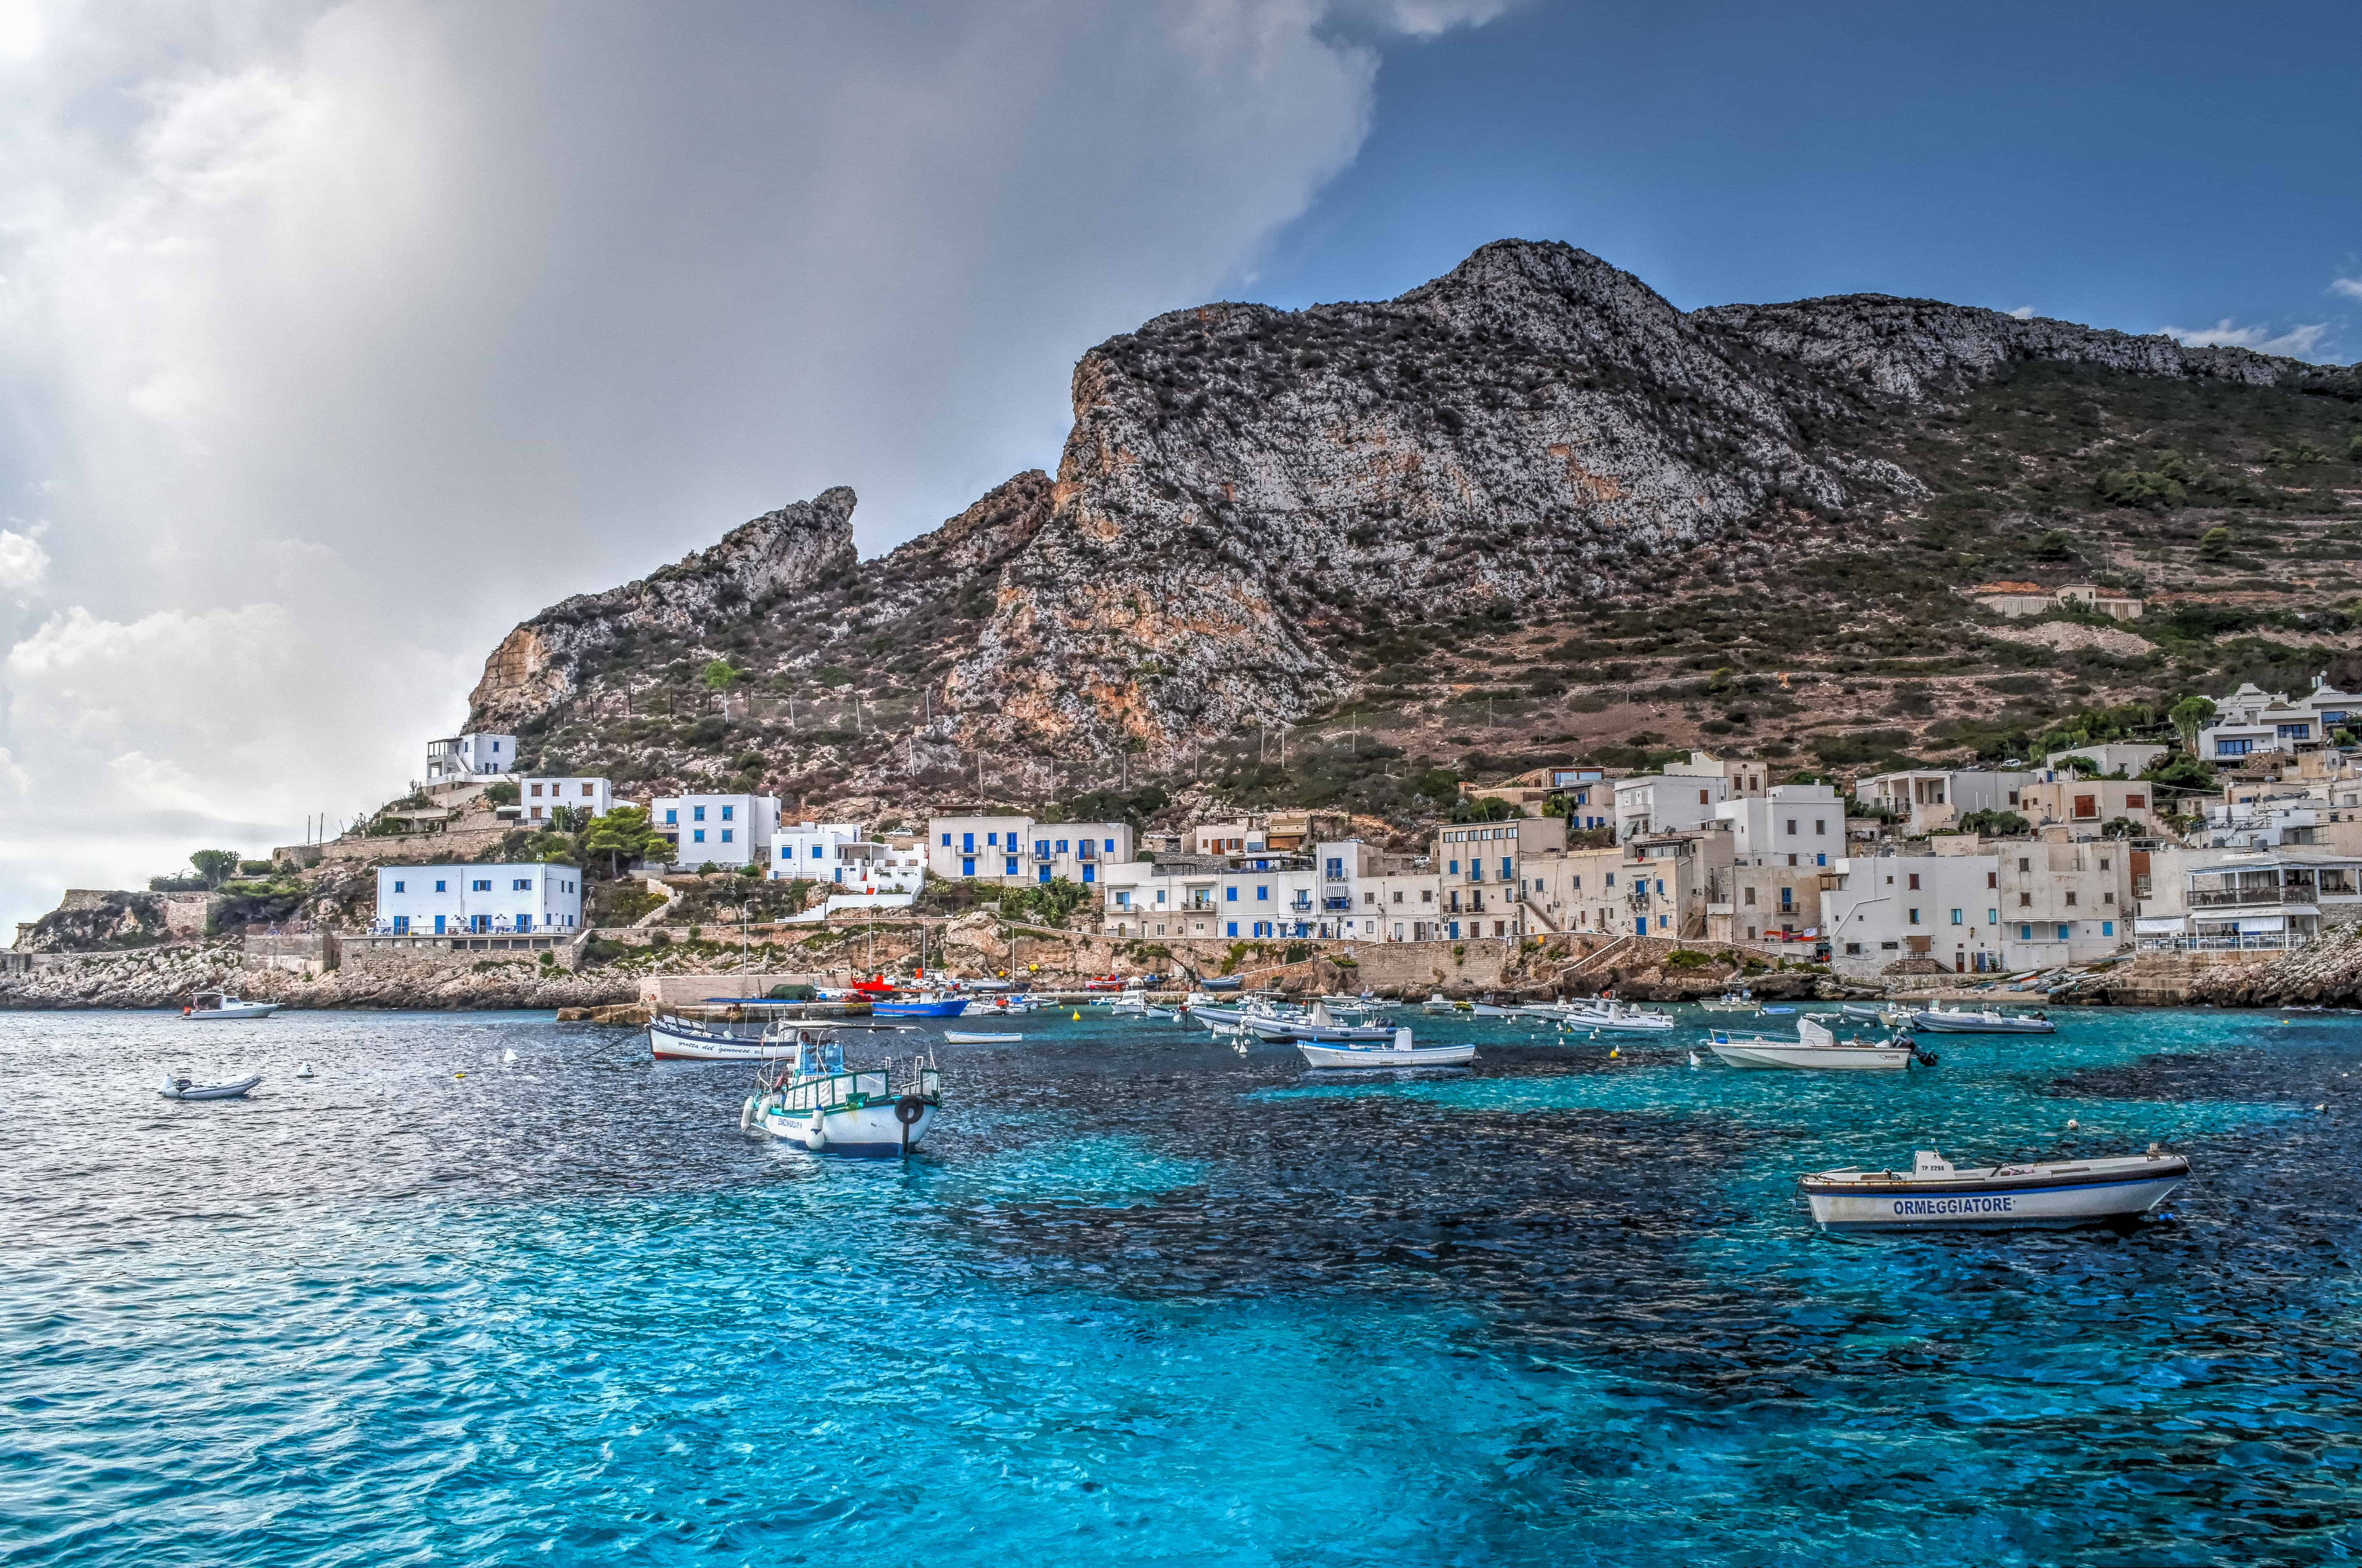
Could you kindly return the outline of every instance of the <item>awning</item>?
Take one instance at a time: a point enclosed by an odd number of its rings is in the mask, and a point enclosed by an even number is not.
[[[2286,930],[2286,918],[2283,914],[2261,917],[2241,918],[2237,922],[2237,929],[2242,933],[2275,933]]]

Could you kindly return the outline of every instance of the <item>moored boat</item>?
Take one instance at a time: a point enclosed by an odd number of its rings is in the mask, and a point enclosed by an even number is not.
[[[913,1057],[898,1090],[894,1066],[848,1068],[840,1044],[808,1028],[795,1030],[793,1059],[767,1064],[757,1070],[756,1090],[742,1105],[741,1130],[789,1142],[811,1152],[870,1157],[905,1155],[917,1147],[941,1110],[941,1075],[931,1059]]]
[[[1297,1042],[1297,1049],[1308,1066],[1315,1068],[1365,1068],[1421,1067],[1465,1066],[1474,1058],[1475,1047],[1472,1044],[1418,1046],[1408,1027],[1396,1028],[1387,1042]]]
[[[1446,1013],[1457,1010],[1459,1006],[1440,991],[1433,991],[1421,1006],[1424,1011],[1431,1013]]]
[[[1813,1018],[1799,1019],[1797,1038],[1792,1040],[1760,1035],[1738,1035],[1716,1029],[1701,1042],[1725,1064],[1739,1068],[1902,1071],[1917,1056],[1932,1065],[1934,1058],[1917,1051],[1906,1042],[1841,1042]]]
[[[977,1032],[946,1031],[944,1037],[946,1043],[959,1044],[1007,1043],[1022,1042],[1023,1036],[1021,1032]]]
[[[215,1100],[243,1098],[262,1081],[259,1074],[234,1081],[209,1085],[198,1084],[185,1077],[168,1075],[161,1088],[162,1097],[170,1099],[190,1101]]]
[[[1750,993],[1744,990],[1728,991],[1719,997],[1703,1000],[1698,1004],[1705,1010],[1712,1011],[1753,1011],[1757,1005]]]
[[[1808,1175],[1798,1179],[1816,1222],[1825,1230],[1849,1231],[2061,1227],[2131,1220],[2156,1208],[2191,1174],[2187,1156],[2162,1153],[2154,1143],[2143,1155],[1959,1168],[1934,1151],[1917,1151],[1910,1172],[1844,1168]]]
[[[967,997],[931,995],[913,998],[880,999],[872,1004],[872,1014],[878,1017],[907,1017],[941,1018],[958,1017],[971,1003]]]
[[[187,1021],[230,1021],[266,1018],[280,1010],[284,1004],[247,1001],[233,994],[211,991],[200,991],[193,995],[190,1004],[183,1007],[181,1016]]]
[[[1614,999],[1576,1004],[1564,1014],[1564,1021],[1569,1028],[1607,1032],[1657,1033],[1668,1032],[1675,1027],[1674,1020],[1668,1014],[1627,1005]]]
[[[1974,1011],[1934,1005],[1909,1014],[1912,1028],[1929,1032],[2033,1034],[2055,1032],[2056,1025],[2043,1013],[2004,1014],[1989,1006]]]
[[[675,1014],[656,1014],[646,1027],[652,1055],[657,1060],[715,1062],[758,1062],[792,1057],[796,1049],[792,1032],[782,1032],[781,1025],[760,1025],[752,1032],[726,1023],[688,1020]]]

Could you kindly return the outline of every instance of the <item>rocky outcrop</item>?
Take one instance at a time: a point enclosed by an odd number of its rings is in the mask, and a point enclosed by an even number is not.
[[[932,744],[946,760],[991,750],[1077,757],[1148,751],[1302,716],[1358,689],[1369,644],[1399,624],[1517,618],[1658,591],[1677,580],[1728,585],[1762,580],[1809,530],[1872,523],[1925,497],[1923,483],[1853,438],[1888,412],[2035,362],[2356,396],[2357,372],[1929,302],[1866,294],[1681,312],[1630,274],[1564,244],[1500,241],[1398,299],[1288,310],[1215,304],[1165,315],[1086,352],[1073,375],[1074,424],[1055,477],[1021,473],[927,536],[865,566],[853,558],[850,491],[835,490],[745,525],[709,550],[623,590],[569,600],[513,631],[488,662],[470,722],[527,732],[565,720],[658,645],[670,664],[723,654],[779,690],[835,669],[889,670],[915,713],[903,763],[920,772]]]
[[[2329,931],[2311,945],[2254,966],[2215,969],[2199,975],[2189,987],[2190,1000],[2222,1006],[2250,1007],[2324,1006],[2362,1008],[2362,925],[2350,924]]]
[[[839,487],[755,519],[734,529],[715,545],[619,589],[569,598],[513,630],[490,657],[470,701],[470,726],[481,729],[516,729],[527,726],[579,690],[586,673],[622,655],[644,633],[690,640],[747,617],[796,613],[798,604],[859,569],[850,525],[856,498],[850,489]]]

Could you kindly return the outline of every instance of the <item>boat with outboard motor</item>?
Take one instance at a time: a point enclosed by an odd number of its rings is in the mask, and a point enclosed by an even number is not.
[[[1904,1070],[1915,1059],[1931,1066],[1937,1058],[1901,1038],[1880,1042],[1838,1040],[1828,1029],[1809,1016],[1799,1019],[1796,1039],[1737,1034],[1716,1029],[1700,1041],[1718,1058],[1732,1067],[1814,1070]]]
[[[1606,1032],[1662,1033],[1674,1029],[1675,1021],[1669,1014],[1628,1005],[1613,999],[1602,999],[1574,1003],[1555,1014],[1567,1029]]]
[[[950,1018],[960,1016],[970,1005],[972,999],[962,996],[930,993],[915,997],[906,996],[877,999],[871,1004],[872,1016],[884,1017]]]
[[[910,1026],[846,1022],[800,1025],[791,1020],[756,1020],[752,1024],[690,1019],[671,1012],[654,1015],[646,1028],[653,1059],[663,1061],[718,1062],[759,1062],[789,1059],[797,1053],[796,1032],[799,1028],[903,1033]]]
[[[248,1001],[233,994],[215,991],[201,991],[193,994],[189,1004],[182,1008],[181,1017],[191,1021],[247,1020],[270,1017],[285,1005],[281,1003]]]
[[[1387,1041],[1297,1041],[1297,1049],[1308,1066],[1315,1068],[1387,1068],[1459,1066],[1473,1062],[1476,1047],[1473,1044],[1418,1046],[1407,1025],[1393,1029]]]
[[[1402,1032],[1390,1025],[1356,1025],[1341,1021],[1332,1014],[1324,1000],[1316,1000],[1309,1010],[1297,1015],[1245,1013],[1238,1021],[1244,1029],[1267,1043],[1316,1042],[1334,1043],[1391,1042]]]
[[[871,1156],[906,1155],[920,1143],[942,1110],[941,1077],[932,1056],[914,1056],[899,1089],[893,1065],[858,1068],[847,1067],[841,1044],[808,1025],[794,1030],[793,1057],[763,1065],[756,1072],[756,1090],[742,1105],[741,1131],[783,1140],[814,1153]]]
[[[2039,1010],[2030,1014],[2004,1014],[1989,1006],[1974,1011],[1932,1004],[1928,1008],[1914,1010],[1910,1015],[1910,1027],[1920,1032],[1959,1033],[2043,1034],[2055,1032],[2057,1025]]]
[[[1959,1168],[1934,1151],[1917,1151],[1909,1172],[1847,1167],[1804,1176],[1798,1184],[1821,1228],[1839,1231],[1911,1231],[1939,1229],[2047,1228],[2130,1220],[2156,1208],[2191,1175],[2189,1159],[2151,1143],[2144,1155]]]
[[[178,1074],[168,1074],[160,1091],[168,1099],[189,1101],[219,1100],[243,1098],[262,1081],[261,1074],[252,1075],[243,1079],[218,1084],[204,1085]]]

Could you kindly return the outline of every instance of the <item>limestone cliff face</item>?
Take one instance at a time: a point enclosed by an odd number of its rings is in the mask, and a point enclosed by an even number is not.
[[[732,531],[714,546],[622,588],[568,599],[513,630],[490,657],[470,699],[470,728],[499,730],[529,726],[578,691],[584,668],[642,633],[692,640],[757,613],[791,613],[796,602],[859,569],[850,525],[855,494],[840,486],[755,519]]]
[[[748,524],[711,549],[624,589],[569,600],[513,631],[487,663],[472,721],[525,731],[565,727],[571,753],[596,752],[605,729],[584,719],[622,676],[724,654],[773,692],[859,690],[907,704],[903,768],[988,750],[1080,758],[1175,745],[1301,715],[1355,689],[1354,657],[1389,625],[1636,602],[1678,579],[1712,584],[1767,579],[1804,523],[1843,530],[1912,506],[1925,487],[1856,438],[1883,417],[2034,360],[2355,396],[2357,372],[1927,302],[1864,295],[1681,312],[1630,274],[1562,244],[1500,241],[1398,299],[1285,311],[1222,303],[1163,315],[1085,353],[1073,376],[1074,425],[1055,476],[1020,474],[932,534],[866,565],[854,559],[850,491],[835,490]],[[646,739],[640,773],[678,775],[662,739]]]

